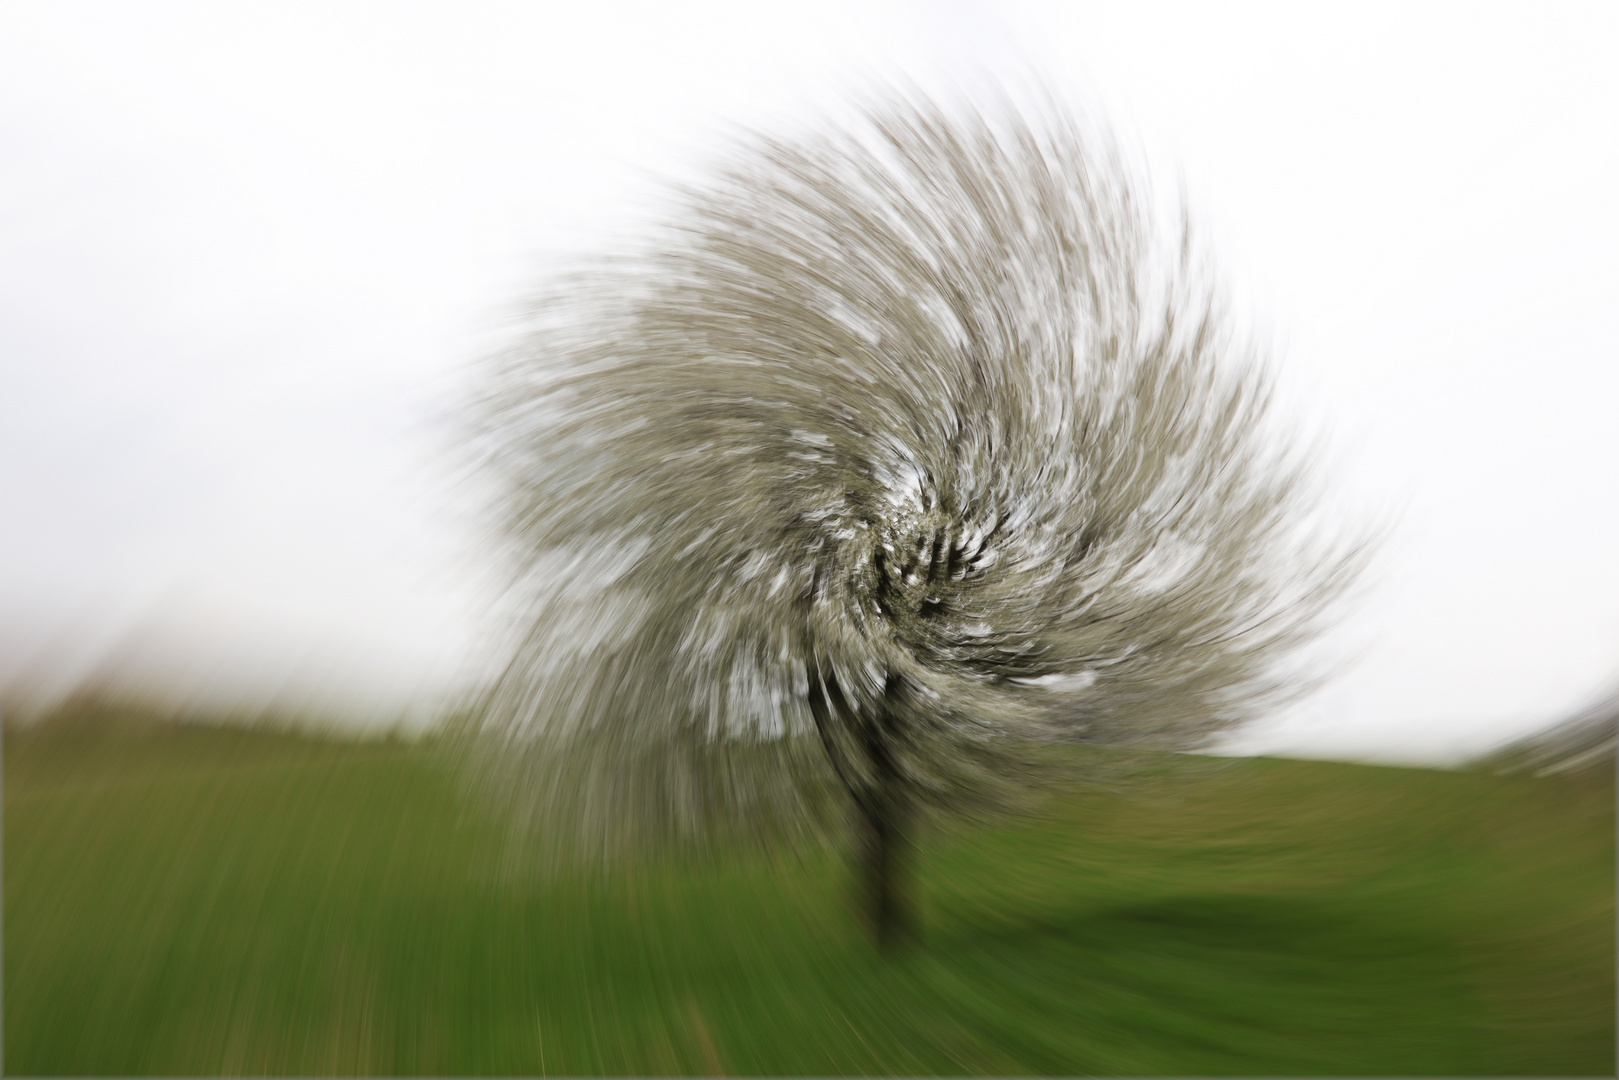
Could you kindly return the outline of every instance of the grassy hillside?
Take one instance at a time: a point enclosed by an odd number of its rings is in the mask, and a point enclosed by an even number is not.
[[[833,858],[790,864],[740,858],[705,869],[643,871],[603,883],[539,883],[501,872],[499,831],[463,808],[429,752],[399,743],[348,744],[241,731],[86,724],[5,735],[5,1071],[15,1074],[1041,1073],[1050,1074],[1611,1074],[1614,1070],[1614,795],[1612,774],[1541,779],[1272,760],[1180,763],[1132,796],[1079,792],[1032,821],[929,838],[920,866],[926,946],[890,963],[873,956],[851,914],[843,869]]]

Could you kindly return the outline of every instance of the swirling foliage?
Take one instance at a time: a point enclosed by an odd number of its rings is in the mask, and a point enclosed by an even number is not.
[[[709,185],[682,193],[678,210],[645,250],[553,285],[536,307],[533,333],[489,368],[479,409],[488,463],[501,482],[501,530],[519,557],[526,635],[477,712],[488,782],[558,828],[604,842],[644,829],[670,837],[733,822],[754,835],[811,834],[827,819],[827,793],[893,791],[926,808],[957,809],[1016,789],[1032,748],[1055,740],[1192,745],[1254,714],[1287,688],[1277,663],[1314,630],[1353,570],[1352,550],[1309,540],[1305,458],[1285,450],[1266,421],[1272,385],[1254,351],[1236,338],[1188,243],[1162,243],[1140,188],[1111,145],[1061,117],[953,110],[913,97],[887,101],[853,129],[803,139],[746,141]]]

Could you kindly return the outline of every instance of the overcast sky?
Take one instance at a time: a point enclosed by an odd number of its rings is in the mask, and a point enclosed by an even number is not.
[[[1032,69],[1108,122],[1187,198],[1233,282],[1238,308],[1275,347],[1292,396],[1334,432],[1344,500],[1396,521],[1373,591],[1340,639],[1361,658],[1332,689],[1240,744],[1254,750],[1436,762],[1484,747],[1571,710],[1619,673],[1619,254],[1619,72],[1616,6],[1061,4],[49,4],[11,1],[0,16],[0,684],[61,687],[99,663],[200,695],[302,693],[385,716],[445,689],[475,665],[485,605],[468,524],[445,476],[442,412],[458,376],[545,267],[632,230],[666,176],[695,169],[739,123],[779,128],[826,109],[850,88],[904,75],[938,88],[987,73],[1016,81]]]

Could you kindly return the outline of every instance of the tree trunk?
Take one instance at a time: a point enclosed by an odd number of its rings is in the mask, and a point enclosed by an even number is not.
[[[902,680],[890,675],[884,693],[884,703],[875,716],[862,715],[845,699],[834,674],[812,669],[808,701],[816,726],[833,767],[851,799],[855,812],[855,872],[860,892],[859,903],[880,951],[888,954],[919,937],[908,882],[912,802],[896,757],[902,715],[897,706],[904,691]],[[845,746],[864,757],[863,769],[852,769],[844,754]],[[853,737],[852,746],[834,733],[835,725]]]
[[[857,812],[859,816],[858,872],[864,893],[863,904],[879,952],[891,953],[916,939],[917,932],[908,881],[910,846],[903,807],[893,790],[872,792],[858,803]]]
[[[862,741],[873,785],[856,797],[861,822],[860,857],[869,920],[879,951],[890,953],[915,939],[917,929],[909,891],[910,802],[896,758],[901,714],[897,707],[904,692],[903,680],[891,675],[885,685],[883,710],[862,726]]]

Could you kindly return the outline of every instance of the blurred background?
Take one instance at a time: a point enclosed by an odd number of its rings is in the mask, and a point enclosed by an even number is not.
[[[1614,1067],[1614,730],[1619,711],[1619,304],[1619,80],[1615,5],[1028,3],[10,3],[0,5],[0,709],[4,709],[4,1068],[27,1075],[660,1074],[1606,1075]],[[658,211],[668,179],[696,175],[739,126],[788,131],[875,85],[907,80],[939,94],[1045,83],[1114,129],[1168,198],[1183,197],[1226,270],[1241,323],[1274,349],[1291,420],[1328,444],[1335,512],[1389,532],[1361,604],[1324,645],[1344,674],[1319,695],[1224,744],[1225,758],[1183,755],[1106,769],[1022,819],[943,826],[924,837],[914,871],[925,946],[879,959],[853,913],[848,867],[838,852],[712,857],[600,877],[537,878],[499,819],[483,814],[433,736],[495,657],[501,619],[470,487],[455,452],[455,404],[470,363],[501,343],[532,284],[580,254],[610,250]]]
[[[1588,700],[1619,671],[1619,458],[1611,434],[1619,406],[1619,252],[1612,5],[1511,8],[1062,3],[555,5],[485,4],[6,4],[0,22],[0,693],[14,717],[38,711],[88,678],[169,702],[293,703],[355,730],[425,725],[478,670],[490,603],[464,485],[449,481],[449,408],[466,364],[494,344],[529,283],[573,254],[602,249],[656,209],[661,182],[698,168],[737,125],[788,126],[874,80],[909,79],[933,89],[1040,77],[1113,126],[1167,188],[1182,190],[1229,272],[1237,311],[1276,352],[1303,427],[1329,433],[1345,512],[1396,523],[1372,590],[1333,645],[1353,666],[1326,693],[1232,742],[1231,751],[1449,764],[1547,724]]]

